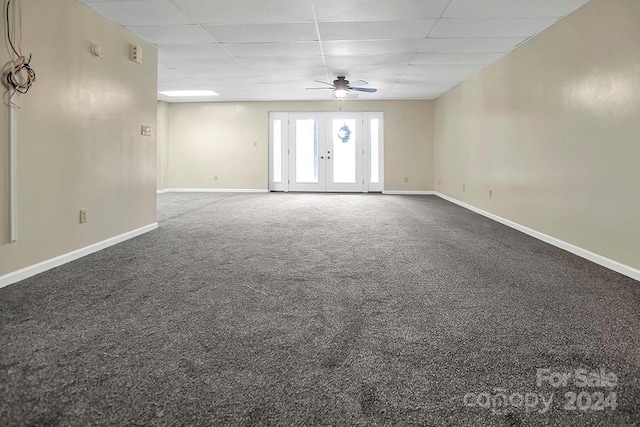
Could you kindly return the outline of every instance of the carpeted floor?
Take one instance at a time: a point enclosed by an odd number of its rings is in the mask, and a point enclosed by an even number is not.
[[[263,426],[502,425],[640,425],[640,283],[603,268],[434,197],[320,194],[168,194],[159,196],[160,229],[0,290],[0,425],[142,425]],[[587,370],[591,386],[585,383],[581,369]],[[566,382],[549,384],[565,373]]]

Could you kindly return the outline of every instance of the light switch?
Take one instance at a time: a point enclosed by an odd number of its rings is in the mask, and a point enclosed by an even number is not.
[[[152,127],[143,125],[142,127],[141,125],[141,135],[144,136],[152,136]]]

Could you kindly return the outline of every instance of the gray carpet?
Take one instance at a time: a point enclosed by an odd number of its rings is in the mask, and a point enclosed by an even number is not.
[[[273,426],[494,425],[636,425],[640,424],[640,283],[598,266],[435,197],[321,194],[274,194],[252,195],[170,194],[159,196],[160,229],[0,290],[0,425],[132,425]],[[537,368],[572,375],[565,386],[552,387],[547,380],[537,384]],[[579,369],[604,371],[610,383],[588,386],[575,375]],[[572,410],[571,393],[583,394]],[[545,413],[542,399],[554,398]]]

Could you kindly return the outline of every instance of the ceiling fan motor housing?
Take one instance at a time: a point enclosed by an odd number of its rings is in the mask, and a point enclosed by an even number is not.
[[[336,80],[333,81],[333,82],[335,89],[340,90],[348,90],[349,86],[349,81],[343,76],[338,76]]]

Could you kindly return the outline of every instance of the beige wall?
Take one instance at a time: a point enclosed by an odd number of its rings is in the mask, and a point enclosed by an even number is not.
[[[159,190],[168,189],[169,161],[169,127],[169,106],[166,102],[158,101],[157,106],[157,189]]]
[[[640,24],[640,2],[636,0],[593,0],[588,4],[436,101],[435,112],[436,189],[447,195],[526,226],[635,268],[640,268]]]
[[[339,101],[314,102],[258,102],[169,104],[169,188],[203,188],[268,189],[268,113],[274,111],[338,111]],[[433,101],[343,101],[343,111],[384,111],[385,129],[385,190],[416,191],[433,190]],[[409,183],[403,182],[406,176]],[[215,174],[219,180],[214,181]]]
[[[8,175],[7,106],[0,107],[0,212],[0,276],[13,271],[155,222],[156,156],[156,137],[141,137],[140,132],[141,125],[156,126],[156,53],[154,48],[72,0],[41,1],[23,0],[23,46],[26,53],[33,53],[32,65],[37,73],[37,81],[30,92],[16,101],[22,107],[18,112],[19,219],[18,242],[9,244],[8,221]],[[142,66],[127,60],[130,42],[143,46],[145,62]],[[105,53],[103,58],[94,58],[89,51],[93,42],[102,45]],[[88,223],[79,225],[79,209],[88,209]],[[3,47],[0,52],[0,60],[4,65],[9,59],[7,50]],[[2,22],[0,29],[3,35],[7,30]]]

